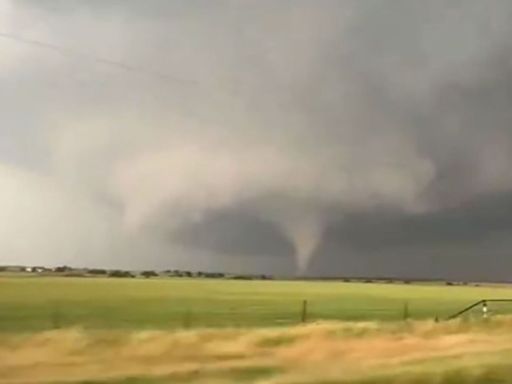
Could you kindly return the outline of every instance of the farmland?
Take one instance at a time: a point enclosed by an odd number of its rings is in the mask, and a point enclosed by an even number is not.
[[[430,285],[375,284],[328,282],[274,281],[239,281],[196,279],[130,279],[37,277],[17,278],[0,277],[0,331],[34,331],[65,327],[76,326],[92,329],[124,329],[128,330],[212,327],[264,327],[293,325],[301,322],[303,299],[308,301],[307,321],[383,321],[402,320],[405,315],[413,319],[433,319],[437,316],[441,319],[480,299],[503,298],[512,298],[512,289],[506,286],[485,287]],[[500,313],[512,312],[512,304],[499,306]]]
[[[43,277],[1,277],[0,282],[0,384],[15,383],[123,384],[206,383],[325,384],[430,383],[447,384],[506,383],[512,373],[509,362],[512,357],[512,317],[496,315],[512,313],[512,304],[491,307],[491,317],[483,320],[479,308],[467,318],[446,322],[432,320],[437,316],[441,319],[480,299],[512,298],[512,290],[507,286],[449,286],[430,284],[375,284],[328,282],[211,280],[205,279],[130,279]],[[308,303],[306,323],[302,323],[302,306],[305,299]]]

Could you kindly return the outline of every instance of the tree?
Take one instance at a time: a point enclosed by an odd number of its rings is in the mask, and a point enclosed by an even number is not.
[[[120,278],[134,278],[135,276],[131,273],[127,271],[113,270],[115,271],[110,271],[108,274],[109,277]]]
[[[89,275],[90,274],[97,275],[106,275],[107,273],[107,271],[103,269],[99,269],[95,268],[97,269],[92,269],[88,270]]]
[[[251,276],[247,275],[236,275],[232,276],[232,279],[235,280],[251,280],[255,279]]]
[[[150,270],[146,271],[143,271],[140,275],[146,278],[157,277],[160,276],[155,271],[151,271]]]

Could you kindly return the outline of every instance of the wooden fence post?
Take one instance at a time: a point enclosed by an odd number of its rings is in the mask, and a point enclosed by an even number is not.
[[[308,304],[307,300],[303,300],[302,304],[301,319],[302,323],[306,323],[307,321],[307,314]]]
[[[409,304],[407,300],[404,304],[403,311],[403,320],[406,321],[409,319]]]

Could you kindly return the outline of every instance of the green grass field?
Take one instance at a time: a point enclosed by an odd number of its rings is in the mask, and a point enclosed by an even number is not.
[[[465,320],[433,322],[436,315],[441,319],[480,299],[512,299],[512,289],[507,286],[449,286],[429,284],[377,284],[326,282],[211,280],[201,279],[128,279],[4,276],[0,279],[0,383],[139,384],[233,384],[237,383],[280,384],[431,384],[506,384],[512,372],[509,362],[512,357],[512,318],[495,316],[499,314],[512,314],[512,303],[491,307],[491,317],[483,321],[479,308]],[[308,324],[300,324],[303,299],[308,301]],[[415,321],[404,322],[404,311]]]
[[[308,300],[308,320],[345,320],[354,321],[403,320],[405,303],[407,303],[409,316],[414,319],[432,319],[437,316],[442,319],[471,303],[481,299],[502,298],[512,298],[512,289],[506,286],[484,287],[429,285],[375,284],[330,282],[209,280],[201,279],[123,279],[44,277],[1,277],[0,282],[0,330],[5,332],[36,331],[62,327],[79,326],[92,329],[164,329],[210,327],[260,327],[290,325],[300,323],[302,300]],[[500,313],[512,313],[512,303],[499,307]]]

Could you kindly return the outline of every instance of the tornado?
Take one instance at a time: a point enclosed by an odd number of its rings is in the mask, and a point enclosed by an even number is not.
[[[319,244],[320,243],[323,231],[323,225],[318,220],[301,220],[303,221],[288,222],[282,225],[284,233],[294,246],[297,270],[296,271],[297,275],[304,275],[306,272],[315,251]]]

